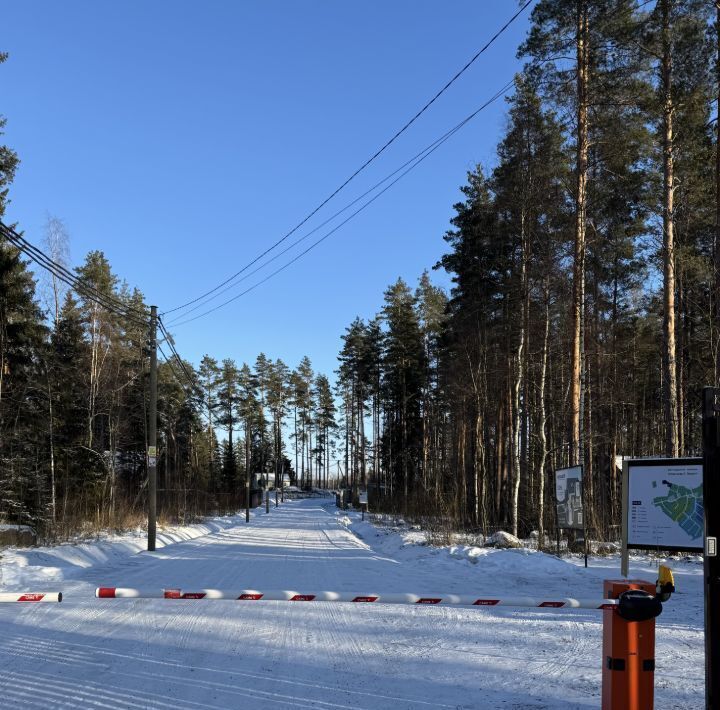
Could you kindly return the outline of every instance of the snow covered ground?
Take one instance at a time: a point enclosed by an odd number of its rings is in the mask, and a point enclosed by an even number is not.
[[[479,594],[484,595],[602,597],[602,579],[619,577],[619,557],[592,558],[586,571],[580,559],[567,561],[533,551],[427,547],[417,532],[400,533],[360,521],[359,514],[338,512],[331,500],[311,499],[287,502],[267,515],[259,508],[248,526],[243,516],[213,519],[204,524],[161,533],[156,553],[143,553],[144,539],[130,534],[83,545],[4,551],[0,564],[0,588],[4,591],[63,591],[63,604],[0,604],[0,708],[156,708],[160,709],[305,708],[348,710],[452,708],[485,710],[599,708],[601,674],[601,611],[261,602],[146,600],[100,600],[93,597],[97,585],[154,588],[235,588]],[[673,563],[678,590],[657,622],[656,709],[703,708],[702,566],[696,559]],[[635,558],[631,576],[654,580],[657,566],[644,558]]]

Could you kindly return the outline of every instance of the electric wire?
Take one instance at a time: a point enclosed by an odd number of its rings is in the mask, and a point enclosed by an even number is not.
[[[298,244],[321,229],[355,204],[371,193],[411,163],[421,157],[427,151],[431,152],[436,143],[441,143],[445,140],[475,115],[469,117],[415,155],[394,171],[385,177],[374,185],[303,236],[256,268],[231,284],[229,283],[271,251],[295,231],[300,225],[296,227],[288,234],[246,265],[237,273],[210,291],[181,306],[164,312],[163,315],[179,310],[193,303],[197,304],[180,315],[170,322],[171,325],[182,325],[196,319],[195,317],[188,320],[187,316],[232,289],[264,268],[281,256],[285,254]],[[223,303],[218,308],[229,303],[252,290],[258,285],[268,280],[264,278],[261,282]],[[641,8],[655,0],[644,0],[637,8]],[[617,10],[603,18],[607,20],[618,14]],[[218,309],[214,308],[201,314],[197,318],[208,314]],[[499,33],[503,31],[517,16],[516,14]],[[529,3],[526,3],[521,9],[518,14],[524,10]],[[504,91],[514,82],[510,83],[500,91]],[[273,275],[282,271],[286,266],[282,269],[278,269]],[[362,209],[352,215],[353,216],[364,209],[365,205]],[[315,246],[324,238],[313,245]],[[308,250],[299,256],[306,254]],[[340,225],[345,224],[347,220]]]
[[[185,363],[178,353],[173,341],[172,337],[162,322],[163,321],[158,317],[158,325],[171,351],[176,359],[186,378],[188,383],[196,394],[202,396],[202,392],[194,378],[188,370]]]
[[[516,13],[512,16],[436,94],[380,148],[356,170],[337,188],[286,234],[238,271],[212,289],[185,303],[163,312],[163,316],[183,309],[198,302],[226,285],[282,243],[298,230],[372,163],[435,103],[459,78],[507,29],[525,10],[534,0],[526,0]]]
[[[170,321],[168,325],[175,324],[235,287],[285,254],[330,223],[353,206],[369,195],[408,166],[423,157],[425,153],[431,152],[461,128],[471,118],[468,117],[431,143],[375,184],[304,235],[293,242],[282,250],[278,252],[265,262],[232,283],[223,288]],[[504,92],[514,83],[510,82],[499,91]],[[495,96],[493,100],[499,97]]]
[[[5,225],[0,222],[0,234],[10,243],[41,267],[53,275],[88,300],[123,318],[143,326],[147,326],[149,322],[136,315],[140,311],[104,294],[99,293],[97,289],[74,276],[69,271],[53,260],[36,247]]]
[[[148,313],[122,301],[112,295],[99,293],[93,286],[86,283],[63,265],[55,261],[41,250],[11,228],[0,222],[0,232],[18,248],[26,247],[22,250],[35,261],[45,268],[52,267],[53,273],[59,279],[61,275],[70,280],[77,286],[91,292],[95,292],[97,297],[107,302],[111,306],[125,311],[132,312],[144,318],[148,318]]]
[[[9,235],[4,233],[3,235],[10,243],[36,263],[64,283],[77,291],[95,303],[119,315],[126,315],[118,310],[116,310],[116,306],[103,299],[102,295],[98,293],[90,287],[86,287],[76,282],[68,277],[56,268],[56,263],[48,258],[36,253],[25,244]]]
[[[189,400],[192,396],[192,392],[189,392],[182,379],[173,366],[172,362],[172,358],[169,358],[158,343],[158,349],[169,369],[177,382],[183,390]],[[211,420],[202,409],[195,410],[199,415],[205,418],[209,424],[212,424]]]
[[[403,172],[384,188],[332,229],[286,263],[250,287],[230,298],[220,304],[197,315],[186,319],[182,318],[172,321],[172,325],[179,326],[194,321],[212,313],[252,291],[286,269],[328,238],[369,206],[410,172],[417,167],[446,141],[455,134],[482,111],[499,98],[515,83],[512,79],[490,99],[445,134],[443,138],[434,142],[431,150],[421,152],[421,157],[414,162]],[[256,269],[254,273],[270,263],[272,259]],[[293,244],[290,248],[301,241],[302,239]]]
[[[57,278],[89,299],[119,315],[130,318],[135,314],[142,317],[145,313],[109,295],[100,293],[96,288],[83,281],[69,271],[63,266],[53,260],[38,248],[5,225],[0,222],[0,233],[12,244],[40,266],[51,273]],[[147,321],[143,320],[143,324]]]

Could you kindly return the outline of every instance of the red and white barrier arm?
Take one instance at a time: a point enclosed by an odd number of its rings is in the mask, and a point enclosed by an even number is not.
[[[141,589],[112,587],[101,587],[96,589],[96,598],[194,599],[256,601],[327,602],[371,603],[388,604],[409,604],[522,607],[608,609],[616,607],[619,601],[611,599],[578,599],[570,598],[550,599],[523,597],[480,597],[473,595],[464,595],[432,594],[424,595],[397,593],[382,594],[376,593],[358,593],[324,591],[303,593],[284,590],[230,590],[202,589],[195,591],[188,591],[180,589],[145,590]]]
[[[20,592],[0,592],[0,603],[21,602],[62,602],[62,592],[44,592],[40,593]]]

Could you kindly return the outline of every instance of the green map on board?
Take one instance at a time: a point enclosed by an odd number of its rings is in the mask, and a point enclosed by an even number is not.
[[[675,522],[693,539],[702,538],[704,526],[703,489],[702,484],[693,489],[664,480],[661,482],[669,488],[668,493],[664,496],[658,496],[653,499],[653,504],[662,510],[669,518]]]

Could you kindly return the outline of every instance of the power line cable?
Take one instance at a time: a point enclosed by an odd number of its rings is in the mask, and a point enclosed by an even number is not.
[[[110,300],[105,294],[101,294],[97,289],[87,284],[70,273],[36,247],[5,225],[0,222],[0,233],[9,242],[41,267],[87,299],[115,314],[140,325],[147,326],[147,322],[132,314],[138,311],[115,299]]]
[[[242,282],[267,266],[281,256],[288,252],[295,246],[306,239],[314,233],[315,233],[332,221],[341,214],[372,192],[408,165],[422,156],[427,151],[431,151],[436,143],[443,142],[466,122],[472,118],[474,114],[469,117],[425,148],[398,168],[342,208],[302,237],[298,239],[289,246],[238,280],[231,284],[228,283],[232,281],[239,275],[266,255],[293,232],[291,232],[276,243],[249,263],[241,270],[214,289],[188,303],[171,310],[164,312],[164,315],[178,310],[194,303],[198,304],[189,309],[169,323],[180,325],[195,319],[187,319],[186,316],[202,307],[216,298],[232,289]],[[263,283],[268,279],[264,279],[256,285],[238,295],[239,297],[252,290],[261,283]],[[619,10],[603,17],[606,21],[619,14]],[[637,7],[639,9],[655,0],[645,0]],[[235,299],[230,299],[219,306],[225,305]],[[213,309],[204,313],[209,313],[217,309]],[[524,10],[527,5],[527,3],[520,11]],[[507,86],[501,90],[502,91],[506,90]],[[498,97],[494,97],[491,101],[496,99]],[[279,269],[276,273],[284,269]],[[209,294],[211,298],[206,298]],[[296,231],[297,227],[292,231]]]
[[[158,318],[158,324],[162,333],[165,337],[168,345],[178,362],[187,379],[188,383],[196,393],[203,395],[194,377],[189,372],[185,363],[178,353],[173,341],[172,337],[162,322],[160,318]]]
[[[158,345],[158,349],[169,368],[175,379],[185,393],[188,398],[191,398],[192,394],[188,390],[183,381],[173,366],[172,362],[172,358],[168,358],[160,345]],[[192,410],[198,412],[199,415],[203,417],[212,425],[212,421],[203,410]]]
[[[505,91],[513,85],[514,80],[509,82],[484,104],[445,134],[443,139],[435,142],[434,147],[424,154],[384,188],[332,229],[282,266],[274,271],[252,286],[220,304],[191,318],[173,321],[172,325],[179,326],[194,321],[216,311],[250,292],[287,268],[328,238],[370,205],[421,163],[484,109],[503,95]],[[259,267],[256,271],[270,263],[268,262]]]
[[[467,122],[468,118],[448,131],[393,171],[314,228],[263,263],[237,280],[218,291],[213,295],[197,304],[168,323],[170,325],[184,319],[191,313],[196,311],[235,287],[285,254],[330,223],[353,206],[369,195],[408,166],[439,146]],[[501,89],[502,93],[514,83],[512,81]]]
[[[98,297],[120,309],[135,313],[147,319],[148,313],[124,302],[117,298],[109,294],[100,294],[95,287],[85,282],[74,273],[69,270],[62,264],[54,260],[14,230],[6,225],[0,222],[0,230],[6,238],[20,248],[20,244],[33,253],[28,255],[35,260],[39,259],[47,264],[52,266],[54,275],[58,276],[61,274],[72,281],[80,287],[90,291],[96,292]]]
[[[225,286],[288,238],[300,228],[373,162],[434,104],[459,78],[507,29],[525,10],[534,0],[527,0],[519,9],[434,96],[379,149],[356,170],[337,188],[286,234],[244,267],[212,289],[185,303],[163,312],[163,316],[175,312],[195,303]]]
[[[77,284],[57,269],[55,267],[55,263],[34,252],[26,245],[7,233],[3,232],[3,236],[16,248],[38,264],[40,266],[51,273],[57,278],[72,288],[78,287],[82,291],[82,286]],[[89,300],[93,300],[95,303],[104,307],[110,308],[109,304],[103,300],[99,294],[90,293],[88,296]]]
[[[107,294],[102,294],[93,286],[84,282],[62,265],[52,259],[41,250],[13,230],[0,222],[0,232],[8,241],[42,267],[67,285],[81,293],[98,304],[120,315],[131,317],[131,314],[136,314],[142,317],[145,313]]]

